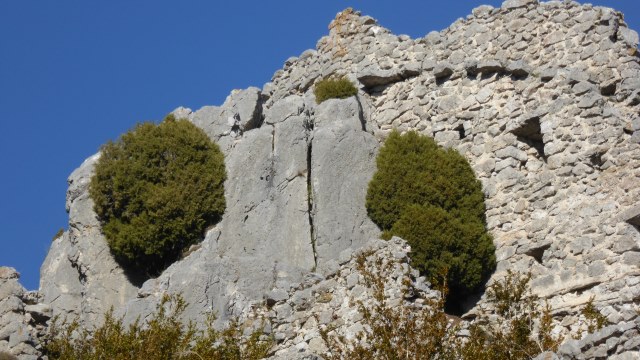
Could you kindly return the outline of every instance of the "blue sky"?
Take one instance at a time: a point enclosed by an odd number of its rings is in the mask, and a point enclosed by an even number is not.
[[[327,26],[338,11],[350,6],[372,16],[395,33],[420,37],[432,30],[441,30],[482,3],[500,7],[501,1],[490,0],[440,1],[291,1],[219,2],[199,0],[175,1],[34,1],[0,0],[0,166],[0,265],[15,267],[22,275],[22,282],[29,289],[38,288],[39,268],[46,255],[52,237],[60,227],[66,228],[68,219],[65,209],[66,178],[87,157],[95,153],[103,143],[126,131],[139,121],[160,119],[179,105],[196,109],[206,105],[220,105],[232,89],[263,85],[287,59],[315,46],[317,40],[328,32]],[[636,0],[597,0],[593,4],[613,7],[624,12],[627,21],[633,29],[640,30],[640,3]]]

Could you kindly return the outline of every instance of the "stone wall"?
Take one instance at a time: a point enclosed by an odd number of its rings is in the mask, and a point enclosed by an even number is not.
[[[637,202],[640,191],[637,180],[640,175],[640,121],[639,114],[640,68],[636,32],[627,28],[621,14],[611,9],[565,1],[518,1],[506,1],[500,9],[484,6],[474,9],[473,14],[443,30],[415,40],[380,27],[374,19],[349,10],[340,13],[330,26],[330,35],[318,41],[318,49],[304,52],[299,58],[291,58],[264,88],[272,101],[309,90],[317,79],[331,75],[346,75],[361,85],[360,97],[371,129],[381,141],[391,129],[414,130],[434,137],[439,144],[457,148],[471,163],[482,183],[486,196],[488,226],[495,239],[499,263],[495,277],[507,269],[534,273],[533,291],[550,301],[555,313],[574,313],[594,295],[596,304],[614,323],[635,317],[640,291],[640,238]]]

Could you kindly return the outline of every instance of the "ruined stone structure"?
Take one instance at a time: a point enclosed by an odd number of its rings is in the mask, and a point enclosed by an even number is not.
[[[498,267],[492,279],[500,278],[507,269],[533,273],[532,291],[549,302],[555,314],[564,316],[559,331],[577,329],[581,323],[579,310],[591,297],[613,327],[580,343],[569,341],[558,356],[617,356],[621,359],[638,357],[638,304],[640,300],[640,84],[640,62],[637,33],[627,27],[621,14],[614,10],[568,1],[506,0],[500,8],[482,6],[444,30],[416,39],[392,34],[372,18],[349,9],[339,13],[316,48],[289,59],[264,87],[233,91],[222,106],[208,106],[196,111],[179,107],[173,114],[190,119],[222,147],[229,176],[225,186],[227,209],[221,222],[207,233],[205,240],[157,278],[139,284],[128,276],[110,256],[86,189],[98,154],[86,160],[70,177],[67,203],[70,219],[69,230],[54,241],[41,271],[40,301],[50,305],[54,314],[79,316],[82,322],[96,324],[111,305],[129,320],[149,314],[164,292],[181,292],[190,303],[185,316],[198,320],[204,311],[217,311],[221,323],[231,316],[242,316],[265,300],[292,307],[315,285],[302,285],[311,278],[336,284],[335,294],[352,280],[334,277],[343,271],[353,251],[376,243],[379,231],[367,217],[364,202],[367,184],[374,172],[377,149],[391,129],[412,130],[434,137],[440,145],[457,148],[470,162],[482,183],[486,198],[488,227],[497,248]],[[301,349],[304,357],[322,349],[312,337],[296,336],[301,326],[277,311],[270,315],[280,354],[298,354],[290,349]],[[315,104],[313,83],[328,76],[346,76],[360,88],[357,97]],[[305,307],[304,311],[340,311],[322,304]],[[475,306],[484,302],[470,302],[466,318],[473,318]],[[0,351],[6,345],[8,338],[0,337]]]

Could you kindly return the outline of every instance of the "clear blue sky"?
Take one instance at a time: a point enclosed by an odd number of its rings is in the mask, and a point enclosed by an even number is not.
[[[395,33],[420,37],[432,30],[441,30],[482,3],[500,7],[501,1],[492,0],[438,1],[288,1],[207,1],[203,0],[171,1],[144,0],[130,1],[36,1],[0,0],[0,166],[0,265],[16,267],[22,275],[22,282],[29,289],[38,288],[39,270],[53,236],[59,228],[68,226],[65,208],[66,177],[87,157],[95,153],[103,142],[115,138],[139,121],[159,119],[178,106],[187,106],[195,110],[205,105],[220,105],[232,89],[264,85],[288,57],[298,55],[308,48],[315,48],[316,41],[328,32],[327,26],[338,11],[350,6],[372,16]],[[640,30],[640,6],[638,0],[595,0],[593,4],[613,7],[624,12],[628,23],[635,30]]]

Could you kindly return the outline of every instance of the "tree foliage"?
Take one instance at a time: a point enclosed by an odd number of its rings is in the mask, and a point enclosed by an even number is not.
[[[377,170],[368,187],[366,205],[369,216],[384,232],[385,237],[396,235],[407,240],[412,247],[412,265],[432,280],[446,272],[452,298],[458,299],[480,288],[495,268],[495,249],[491,236],[486,232],[484,196],[480,184],[465,158],[453,149],[444,149],[438,146],[433,139],[411,132],[401,135],[395,130],[390,135],[381,149],[377,158]]]
[[[316,102],[319,104],[328,99],[335,98],[342,99],[357,95],[357,89],[347,78],[334,79],[328,78],[319,81],[315,86],[314,93],[316,97]]]
[[[158,125],[149,122],[139,124],[114,142],[110,142],[103,146],[90,185],[90,194],[95,204],[95,210],[102,224],[102,228],[111,250],[116,258],[132,269],[151,275],[157,274],[177,258],[183,249],[201,239],[206,228],[218,221],[225,209],[225,202],[223,184],[226,178],[223,155],[216,144],[210,141],[204,132],[186,120],[177,120],[171,115]]]

